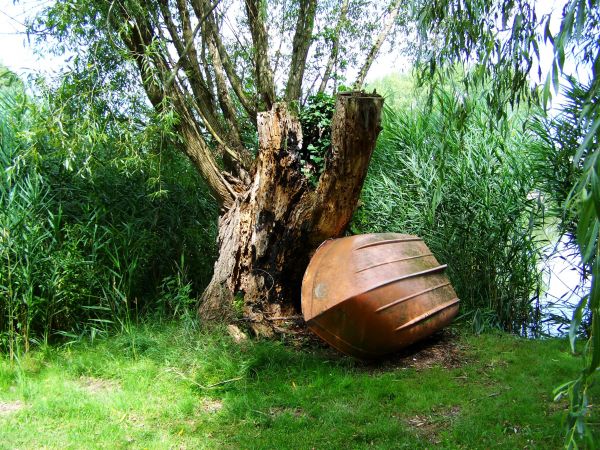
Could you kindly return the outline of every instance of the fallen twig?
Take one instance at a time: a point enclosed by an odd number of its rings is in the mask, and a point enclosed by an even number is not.
[[[266,317],[266,319],[271,321],[282,320],[298,320],[304,317],[301,315],[294,315],[292,316]]]
[[[173,373],[177,375],[181,378],[187,381],[204,390],[210,389],[219,386],[240,380],[244,377],[241,376],[225,380],[205,386],[197,382],[191,378],[174,368],[167,368],[166,371]]]

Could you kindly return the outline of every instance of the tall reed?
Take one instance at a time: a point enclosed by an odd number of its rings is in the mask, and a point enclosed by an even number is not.
[[[90,125],[88,135],[82,135],[82,129],[66,122],[57,123],[52,105],[28,98],[21,82],[8,72],[0,71],[0,289],[0,351],[7,351],[13,356],[19,350],[28,350],[30,344],[63,336],[95,335],[112,327],[122,327],[148,313],[158,318],[186,315],[210,277],[215,250],[216,204],[197,175],[174,149],[171,141],[145,136],[142,145],[136,128],[123,140],[128,123],[121,124],[113,117],[105,116],[105,134],[94,142],[91,136],[99,130]]]

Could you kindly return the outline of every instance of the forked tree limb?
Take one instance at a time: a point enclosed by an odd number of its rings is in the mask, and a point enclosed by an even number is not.
[[[317,0],[300,0],[299,10],[293,42],[292,49],[292,56],[287,84],[285,94],[285,98],[289,105],[300,100],[302,92],[302,83],[304,76],[308,51],[312,42],[312,35],[316,11]]]
[[[252,37],[254,52],[255,74],[258,92],[263,104],[261,105],[263,110],[270,110],[275,102],[275,89],[273,73],[269,63],[268,48],[268,37],[263,18],[260,9],[261,0],[245,0],[246,14]]]
[[[166,27],[172,40],[174,46],[176,50],[179,55],[183,55],[184,53],[185,44],[181,39],[169,7],[168,0],[159,0],[159,7]]]
[[[237,120],[237,114],[230,98],[222,67],[214,48],[209,48],[213,62],[214,82],[211,70],[206,67],[204,54],[207,45],[214,47],[212,39],[207,31],[209,19],[220,0],[216,0],[206,6],[206,11],[193,10],[197,17],[197,23],[193,29],[191,14],[186,0],[176,0],[178,16],[183,35],[183,41],[180,37],[167,1],[161,0],[160,5],[161,13],[167,29],[173,40],[178,57],[177,61],[171,65],[171,70],[164,85],[163,90],[169,92],[173,84],[178,82],[178,70],[182,67],[189,73],[188,82],[200,107],[191,106],[202,120],[206,128],[218,144],[218,148],[222,151],[225,166],[236,178],[247,179],[247,171],[251,164],[252,157],[249,151],[242,145]],[[217,84],[216,97],[223,115],[223,124],[216,116],[214,90],[213,82]],[[203,47],[200,57],[194,44],[199,30],[203,31],[202,39]],[[184,84],[179,80],[179,89],[185,91]],[[200,59],[202,59],[204,69],[204,78],[201,69]],[[157,28],[158,32],[162,34],[161,28]]]
[[[223,144],[227,147],[227,154],[233,156],[234,171],[239,175],[248,170],[252,164],[253,156],[243,144],[241,139],[237,117],[238,114],[234,106],[230,95],[226,77],[220,56],[213,38],[205,28],[206,33],[203,38],[208,48],[212,63],[217,90],[217,95],[224,119],[227,125],[227,144]],[[225,162],[229,161],[226,156]]]
[[[210,124],[211,128],[217,132],[222,138],[226,137],[218,118],[215,98],[203,76],[200,66],[197,50],[194,44],[195,31],[202,22],[200,20],[196,28],[192,29],[190,13],[186,0],[177,0],[177,4],[184,40],[186,46],[183,51],[184,53],[179,56],[179,61],[183,61],[183,66],[190,74],[187,79],[195,97],[200,109],[203,111],[203,115]],[[174,72],[173,67],[165,84],[165,91],[169,89],[169,80],[175,80],[178,70]]]
[[[204,23],[220,2],[220,0],[216,0],[205,14],[197,19],[198,21],[192,32],[191,28],[188,10],[184,0],[177,0],[184,33],[185,45],[179,54],[179,58],[172,70],[171,74],[167,80],[167,89],[169,84],[173,82],[184,61],[190,52],[193,58],[195,53],[197,53],[194,43],[195,38]],[[198,61],[197,55],[195,56],[196,63]],[[168,11],[168,4],[166,8]]]
[[[348,10],[349,0],[343,0],[341,7],[340,13],[332,38],[331,37],[332,45],[331,52],[329,56],[321,82],[318,89],[318,93],[323,93],[331,76],[334,64],[338,57],[340,42],[340,36],[341,28],[346,19]]]
[[[218,114],[215,108],[215,98],[213,92],[211,74],[206,72],[206,80],[203,75],[198,57],[197,49],[192,45],[195,32],[191,27],[191,22],[188,9],[184,0],[177,0],[177,9],[184,40],[181,40],[167,0],[160,0],[159,6],[163,20],[175,47],[178,58],[177,62],[172,62],[163,78],[163,90],[167,93],[178,78],[179,68],[183,68],[188,74],[187,80],[198,105],[197,110],[202,111],[200,115],[207,128],[214,135],[218,135],[218,141],[228,138],[218,118]],[[136,17],[139,26],[152,31],[150,19],[143,17]],[[161,27],[155,27],[159,37],[163,37]],[[152,40],[143,43],[147,47],[152,44]],[[127,15],[127,10],[121,8]]]
[[[170,72],[168,63],[159,55],[155,53],[148,56],[146,49],[155,40],[151,30],[144,26],[145,22],[141,21],[131,28],[130,32],[121,36],[136,64],[140,73],[142,84],[150,101],[158,111],[163,110],[166,101],[171,101],[180,119],[180,123],[177,125],[181,133],[183,142],[182,149],[205,180],[219,203],[226,208],[230,207],[237,195],[236,191],[221,172],[211,150],[204,140],[184,98],[185,96],[178,83],[173,83],[168,92],[164,90],[158,79],[165,79]]]
[[[221,39],[216,21],[213,13],[209,16],[204,25],[207,27],[216,45],[224,69],[232,88],[245,111],[253,122],[256,123],[256,109],[251,100],[243,89],[243,84],[234,68],[229,55]],[[201,16],[203,11],[209,4],[209,0],[192,0],[192,5],[197,16]]]

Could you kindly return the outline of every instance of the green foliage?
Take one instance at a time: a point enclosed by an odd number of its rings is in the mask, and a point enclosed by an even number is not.
[[[567,232],[574,234],[582,256],[582,265],[581,272],[592,274],[592,284],[590,293],[583,297],[575,311],[571,323],[570,336],[572,351],[583,356],[585,363],[585,367],[578,378],[557,388],[556,393],[557,397],[568,396],[571,403],[569,418],[568,446],[573,447],[583,438],[589,443],[591,439],[591,432],[586,423],[590,413],[591,401],[589,397],[589,388],[592,378],[600,364],[600,289],[598,276],[600,269],[600,254],[598,243],[600,224],[600,182],[598,178],[600,153],[598,149],[600,142],[600,132],[594,130],[595,124],[600,123],[600,117],[586,117],[600,100],[600,96],[594,93],[593,85],[583,85],[570,78],[570,87],[565,91],[566,101],[560,117],[551,123],[552,131],[550,138],[571,163],[568,181],[573,187],[563,201],[564,211],[563,226]],[[588,338],[581,353],[576,352],[576,343],[583,318],[591,314],[591,324],[588,329]]]
[[[209,333],[186,330],[178,323],[167,326],[133,326],[128,332],[89,344],[82,342],[60,348],[42,348],[12,362],[0,357],[0,403],[5,408],[0,417],[0,441],[9,448],[133,447],[138,448],[270,448],[285,449],[308,448],[558,448],[562,440],[561,425],[565,403],[552,404],[549,387],[577,372],[576,361],[568,355],[566,340],[528,340],[501,333],[451,336],[451,341],[433,342],[417,353],[409,353],[382,364],[364,364],[325,349],[295,350],[279,342],[251,340],[238,345],[222,331]],[[15,412],[5,411],[14,404]]]
[[[303,171],[313,186],[316,186],[319,178],[324,169],[326,156],[331,152],[331,126],[335,104],[335,98],[325,93],[319,93],[309,97],[307,103],[300,112],[300,120],[302,128],[303,138],[302,155]]]
[[[366,90],[370,92],[374,90],[384,98],[386,107],[394,110],[405,109],[409,109],[424,100],[419,97],[419,92],[415,78],[408,74],[401,75],[397,74],[391,74],[373,81],[368,84]]]
[[[556,36],[551,35],[548,18],[544,33],[544,39],[550,41],[554,48],[554,61],[543,90],[543,100],[546,105],[553,91],[558,92],[560,83],[559,76],[565,72],[565,55],[576,55],[576,65],[588,71],[591,81],[587,84],[578,83],[569,77],[570,87],[567,91],[568,103],[564,109],[567,116],[571,116],[572,136],[558,135],[558,142],[571,150],[577,145],[577,149],[573,157],[573,164],[580,177],[574,185],[569,199],[577,207],[576,236],[585,268],[592,273],[591,289],[589,295],[583,298],[574,313],[571,325],[570,337],[573,353],[576,348],[577,333],[585,310],[591,315],[591,324],[587,341],[582,352],[585,367],[576,379],[556,388],[557,397],[568,396],[570,401],[566,447],[575,448],[583,441],[586,445],[593,446],[594,442],[588,423],[591,405],[590,388],[600,366],[600,247],[598,242],[600,235],[600,136],[600,43],[597,37],[600,32],[600,3],[596,0],[569,0],[564,7],[560,30]],[[574,208],[567,206],[567,214]]]
[[[391,231],[420,235],[439,260],[449,265],[448,274],[461,300],[461,312],[470,318],[477,329],[498,325],[513,332],[526,333],[536,308],[535,295],[539,292],[541,279],[537,265],[540,257],[541,245],[536,240],[534,231],[541,212],[533,170],[535,158],[531,147],[538,142],[517,115],[510,121],[507,134],[490,126],[488,109],[479,102],[448,91],[438,90],[432,107],[395,111],[387,109],[384,116],[383,129],[362,194],[363,205],[356,213],[353,225],[353,232],[374,232]],[[552,147],[544,147],[546,152],[552,152]]]
[[[413,4],[419,40],[418,57],[420,81],[435,85],[459,75],[466,90],[484,90],[485,102],[497,119],[506,117],[509,105],[514,106],[524,100],[530,101],[538,97],[537,89],[531,88],[528,77],[535,58],[539,59],[540,35],[539,26],[543,18],[549,21],[549,17],[539,18],[536,12],[535,2],[531,0],[516,1],[512,0],[441,0],[437,1],[419,0]]]
[[[461,78],[467,92],[483,90],[489,115],[509,120],[511,111],[506,105],[535,100],[540,93],[545,104],[559,88],[569,55],[577,55],[577,64],[589,69],[592,81],[585,88],[583,106],[577,114],[577,124],[585,129],[574,158],[575,168],[572,173],[560,174],[560,180],[568,180],[581,169],[580,177],[569,198],[573,207],[567,209],[566,226],[576,227],[577,239],[587,266],[593,273],[592,291],[579,310],[588,309],[593,314],[591,334],[584,353],[587,365],[578,382],[567,385],[572,398],[580,404],[572,408],[568,446],[576,445],[574,437],[584,429],[584,418],[587,407],[582,396],[600,363],[600,282],[595,275],[600,272],[598,243],[600,204],[598,173],[598,140],[600,132],[600,104],[598,97],[600,86],[600,48],[597,37],[600,33],[600,6],[598,0],[568,0],[564,8],[560,32],[554,37],[550,30],[550,16],[538,17],[533,0],[421,0],[407,4],[398,22],[410,29],[410,19],[417,21],[418,51],[422,77],[435,85],[469,67]],[[166,27],[178,30],[182,23],[177,21],[171,27],[163,21],[165,12],[159,13],[159,4],[169,8],[170,3],[125,1],[119,3],[71,0],[53,3],[40,23],[64,45],[88,50],[88,61],[79,62],[85,67],[93,67],[101,86],[116,82],[121,95],[128,90],[122,88],[131,77],[114,75],[127,72],[122,64],[125,53],[120,38],[140,24],[151,32],[141,52],[134,52],[141,66],[150,70],[144,81],[161,88],[161,70],[151,70],[153,66],[178,57],[169,53],[164,35]],[[351,4],[341,35],[343,49],[336,65],[337,79],[343,79],[347,69],[356,65],[357,56],[368,53],[369,40],[360,38],[377,31],[381,10],[387,3],[358,1]],[[539,56],[542,42],[550,42],[554,47],[554,60],[543,90],[531,89],[528,76]],[[295,3],[271,2],[271,29],[279,30],[279,36],[292,36],[294,20],[289,20]],[[322,58],[329,46],[327,29],[316,28],[314,58],[308,66],[307,79],[313,79],[322,66],[314,62]],[[489,191],[472,187],[482,195],[464,203],[484,208],[497,207],[491,199],[505,191],[512,202],[512,187],[500,188],[493,182]],[[251,72],[249,54],[236,33],[227,44],[244,74]],[[429,203],[421,202],[430,224],[435,224],[448,193],[440,188]],[[511,250],[520,238],[490,225],[491,239],[510,244],[506,247]],[[490,175],[478,162],[489,162],[492,157],[480,152],[483,158],[473,157],[474,166],[461,169],[486,179]],[[29,200],[32,206],[46,195],[33,176],[27,179],[32,193]],[[510,173],[504,147],[492,145],[502,157],[500,163],[489,164],[492,169]],[[339,6],[335,1],[320,4],[320,17],[336,17]],[[321,157],[318,152],[307,156],[307,175],[314,179],[317,175],[316,159]],[[434,159],[435,177],[456,171]],[[275,68],[288,57],[280,50],[271,52]],[[466,208],[467,216],[484,224],[484,214],[477,214]],[[460,127],[467,121],[468,111],[463,108],[458,110]],[[520,228],[526,221],[523,215],[508,215]],[[407,180],[415,185],[431,183],[426,177]],[[428,173],[425,168],[403,172],[409,174]],[[461,188],[477,184],[468,180],[455,186]],[[117,15],[120,6],[126,6],[126,15]],[[243,82],[251,89],[252,79],[245,76]],[[251,141],[253,134],[244,132],[244,140]],[[515,314],[509,310],[508,317],[519,317],[523,311]],[[479,317],[490,317],[490,310],[485,310]],[[460,158],[449,158],[460,168]],[[293,46],[283,45],[283,52],[287,53]],[[470,232],[470,223],[462,223],[462,227]],[[453,199],[457,206],[464,206],[460,199]],[[562,184],[560,192],[563,197],[567,186]],[[514,171],[518,180],[521,169]],[[562,164],[563,153],[556,162]],[[576,313],[574,326],[580,321]],[[497,276],[493,270],[489,280]],[[317,24],[329,21],[317,19]],[[523,298],[525,290],[516,296]]]
[[[193,284],[184,259],[186,254],[182,253],[180,262],[176,267],[175,274],[167,276],[163,278],[156,301],[156,306],[153,306],[153,316],[159,319],[175,318],[184,319],[190,324],[195,322],[197,301],[195,297],[198,293]],[[206,270],[200,275],[207,275],[211,270]],[[210,262],[209,257],[206,262]]]
[[[581,159],[577,164],[573,164],[573,160],[585,135],[585,124],[580,121],[580,113],[585,100],[585,87],[571,77],[569,87],[565,89],[565,101],[556,117],[540,118],[533,123],[535,132],[541,139],[542,150],[538,158],[538,166],[536,170],[540,175],[546,197],[545,202],[552,215],[562,218],[558,224],[560,234],[568,233],[571,239],[576,236],[577,218],[577,203],[573,201],[572,195],[573,189],[582,175],[583,171],[583,165]],[[553,147],[555,151],[550,154],[544,151],[545,147]]]
[[[145,126],[130,127],[136,118],[123,120],[100,103],[79,104],[86,91],[64,93],[65,84],[54,95],[60,109],[47,102],[28,100],[23,92],[4,88],[0,92],[1,109],[0,174],[0,290],[0,350],[15,354],[20,347],[27,350],[31,342],[47,341],[58,336],[94,335],[111,327],[124,326],[146,312],[179,317],[193,307],[195,297],[209,280],[214,255],[216,205],[188,162],[174,150],[165,131],[171,124],[166,116],[148,117]],[[8,72],[0,78],[5,80],[15,76]],[[187,273],[194,273],[193,281],[188,279]]]

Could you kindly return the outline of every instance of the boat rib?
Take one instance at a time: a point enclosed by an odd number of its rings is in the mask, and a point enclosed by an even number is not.
[[[359,273],[373,268],[393,263],[405,261],[431,256],[434,254],[430,253],[425,253],[425,254],[407,257],[402,258],[389,261],[380,263],[370,266],[364,268],[356,271],[355,273]]]
[[[439,306],[434,309],[429,311],[402,325],[395,329],[395,331],[400,331],[410,327],[427,319],[432,316],[437,314],[455,305],[460,301],[456,298]]]
[[[437,285],[417,292],[394,301],[390,303],[380,307],[374,312],[380,312],[394,306],[406,301],[424,294],[438,289],[446,286],[450,285],[450,282],[446,282]]]
[[[382,240],[365,244],[361,246],[355,248],[354,251],[377,246],[381,245],[397,243],[409,242],[418,241],[422,241],[422,239],[417,237],[413,237],[409,238],[404,238],[394,239]]]
[[[395,282],[404,280],[420,276],[425,275],[441,272],[447,268],[446,264],[418,272],[407,274],[387,280],[375,286],[374,286],[363,292],[364,293],[370,292],[377,289]]]

